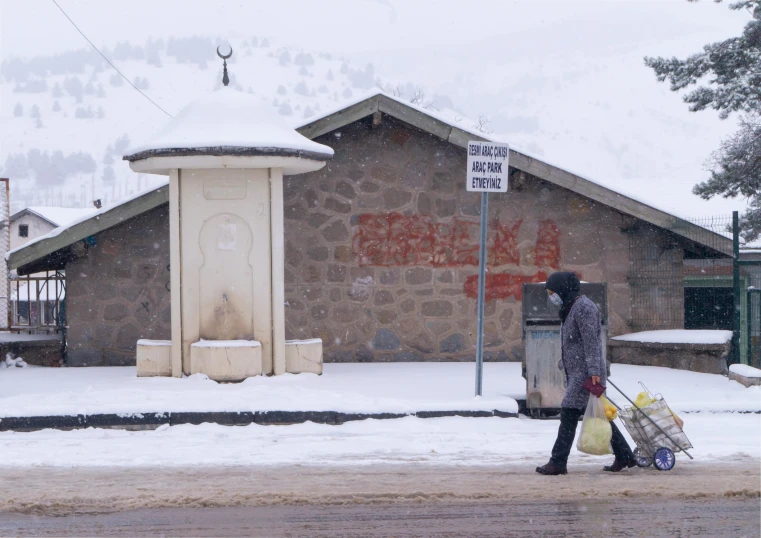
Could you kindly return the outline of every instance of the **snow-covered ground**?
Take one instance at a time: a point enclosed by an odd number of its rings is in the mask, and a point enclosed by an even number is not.
[[[516,399],[525,399],[525,384],[519,363],[485,363],[484,390],[481,398],[474,397],[475,364],[471,363],[390,363],[354,364],[326,364],[323,375],[306,374],[251,378],[239,384],[222,384],[209,380],[202,374],[183,379],[167,378],[136,378],[134,367],[75,368],[17,368],[0,370],[0,417],[112,413],[125,414],[148,412],[210,411],[317,411],[405,413],[434,410],[486,410],[517,411]],[[653,393],[662,393],[674,410],[684,412],[709,411],[716,412],[761,411],[761,387],[746,388],[724,376],[645,366],[612,365],[611,380],[633,399],[642,390],[637,381],[642,381]],[[627,403],[614,389],[609,389],[611,399],[622,405]]]
[[[162,412],[171,411],[267,411],[271,410],[302,411],[382,412],[401,413],[430,410],[499,410],[517,413],[517,404],[511,395],[521,395],[525,384],[520,375],[520,365],[485,364],[485,397],[474,398],[475,366],[471,363],[398,363],[394,364],[326,364],[323,376],[305,374],[250,378],[239,384],[218,384],[200,373],[183,379],[165,378],[136,378],[134,367],[73,368],[51,369],[35,368],[4,370],[0,376],[0,416],[25,416],[70,414]]]
[[[178,466],[291,465],[355,465],[413,463],[441,465],[545,464],[557,433],[558,421],[521,418],[472,418],[454,417],[431,419],[407,417],[393,420],[366,420],[337,426],[309,423],[287,426],[265,426],[255,425],[232,427],[213,424],[164,426],[154,431],[129,432],[121,430],[93,429],[69,431],[49,430],[28,433],[0,432],[0,467],[47,466]],[[685,431],[695,448],[689,452],[696,458],[693,463],[683,454],[678,455],[678,466],[709,462],[736,462],[751,458],[757,462],[761,455],[761,414],[691,414],[685,418]],[[581,454],[574,448],[568,464],[574,465],[607,461],[611,456],[597,457]]]
[[[305,465],[345,465],[413,462],[438,465],[490,465],[543,463],[553,443],[558,421],[521,418],[512,419],[455,417],[430,419],[412,417],[390,420],[365,420],[337,426],[309,423],[287,426],[221,426],[216,424],[163,426],[154,431],[133,432],[105,429],[0,433],[0,453],[14,455],[0,460],[0,467],[48,466]],[[252,378],[240,384],[218,384],[200,376],[182,379],[135,377],[134,368],[19,368],[0,370],[0,415],[7,416],[151,411],[288,410],[390,411],[490,409],[516,410],[515,398],[522,397],[526,387],[517,363],[485,363],[483,398],[473,397],[474,367],[472,363],[394,363],[388,364],[326,364],[324,376],[307,374]],[[640,390],[639,379],[652,390],[663,393],[675,411],[761,411],[761,387],[747,388],[722,376],[651,367],[612,365],[612,380],[632,397]],[[732,462],[761,458],[761,414],[696,412],[683,415],[685,431],[694,446],[695,462]],[[573,450],[571,465],[602,461]],[[679,466],[694,464],[680,454]],[[619,403],[625,402],[611,390],[611,398]]]

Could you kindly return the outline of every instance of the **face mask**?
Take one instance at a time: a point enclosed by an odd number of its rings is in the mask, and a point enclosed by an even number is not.
[[[560,307],[563,305],[563,301],[561,297],[557,294],[552,292],[549,296],[549,300],[556,306]]]

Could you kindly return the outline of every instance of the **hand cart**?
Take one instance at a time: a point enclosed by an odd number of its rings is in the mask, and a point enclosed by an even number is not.
[[[634,452],[638,466],[643,467],[654,465],[656,469],[663,471],[671,470],[675,464],[675,453],[682,451],[691,459],[695,459],[686,451],[693,447],[682,429],[681,422],[670,409],[660,394],[653,395],[641,381],[640,384],[653,401],[640,409],[622,390],[609,380],[607,381],[632,404],[623,409],[611,401],[619,409],[619,417],[637,446]]]

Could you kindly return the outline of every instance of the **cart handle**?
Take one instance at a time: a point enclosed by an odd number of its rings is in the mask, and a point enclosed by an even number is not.
[[[683,448],[668,434],[648,415],[641,410],[626,394],[609,379],[607,381],[622,395],[630,402],[635,410],[639,411],[662,433],[676,446],[679,447],[691,460],[695,459]]]

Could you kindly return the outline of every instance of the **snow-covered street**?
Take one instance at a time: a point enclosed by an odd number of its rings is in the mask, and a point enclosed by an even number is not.
[[[516,399],[524,399],[526,386],[519,363],[485,363],[484,396],[474,397],[475,364],[463,363],[427,363],[325,364],[324,375],[305,374],[270,377],[253,377],[236,384],[216,383],[199,374],[185,379],[136,377],[134,367],[81,368],[16,368],[0,370],[0,417],[67,415],[105,413],[126,414],[201,411],[334,411],[360,413],[413,413],[419,411],[517,411]],[[664,368],[613,364],[610,378],[633,399],[642,389],[638,382],[642,381],[653,393],[661,393],[676,412],[703,412],[761,411],[761,387],[747,388],[722,376]],[[612,388],[608,395],[621,406],[627,402]]]

